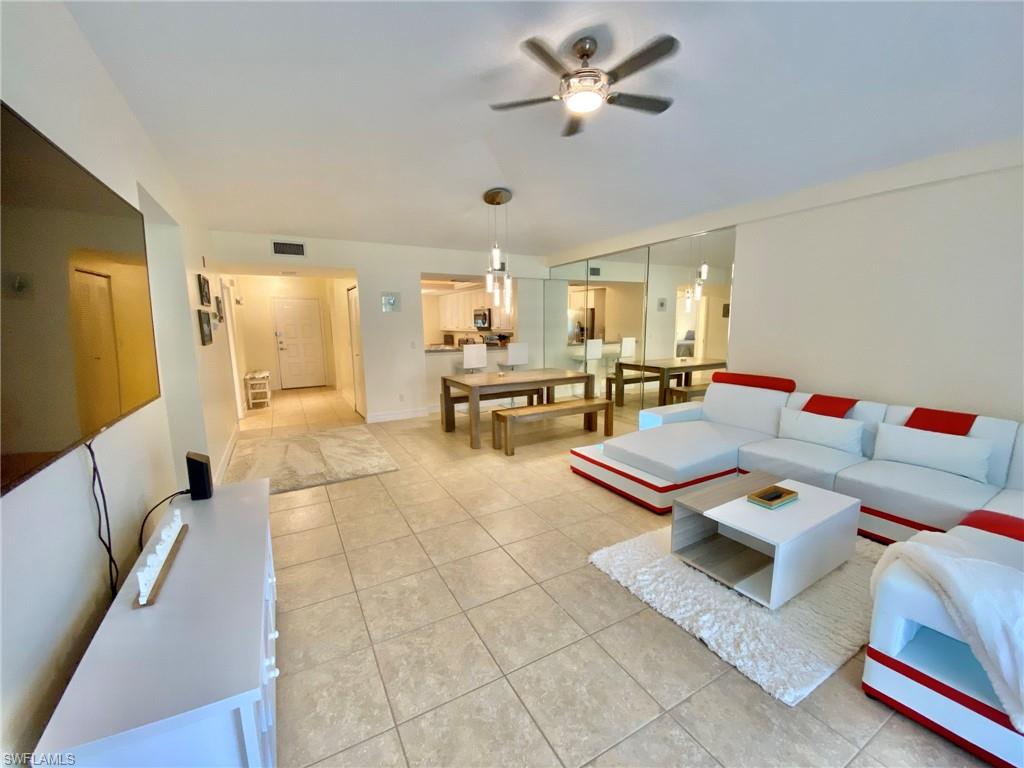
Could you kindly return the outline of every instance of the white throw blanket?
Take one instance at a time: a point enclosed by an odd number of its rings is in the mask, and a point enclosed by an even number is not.
[[[871,592],[874,597],[877,583],[888,566],[898,559],[903,561],[935,591],[957,628],[986,673],[1000,702],[1016,730],[1024,732],[1024,572],[984,558],[983,554],[961,539],[941,533],[921,532],[907,541],[890,544],[877,564],[871,579]]]

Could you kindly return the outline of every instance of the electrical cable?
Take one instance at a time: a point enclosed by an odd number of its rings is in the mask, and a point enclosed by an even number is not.
[[[178,496],[190,493],[190,489],[183,489],[175,492],[165,497],[155,504],[145,515],[140,526],[138,542],[140,552],[144,547],[143,534],[146,523],[153,511],[154,511],[164,503],[174,499]]]
[[[112,539],[108,505],[102,479],[98,469],[97,459],[90,440],[84,444],[91,458],[92,468],[91,489],[97,512],[97,535],[107,555],[108,578],[112,601],[116,596],[119,577],[119,569],[112,548]],[[106,538],[104,538],[104,523],[106,530]],[[99,490],[99,495],[97,495],[97,486]]]

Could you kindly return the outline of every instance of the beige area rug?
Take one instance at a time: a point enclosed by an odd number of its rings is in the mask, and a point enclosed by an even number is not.
[[[797,704],[852,657],[868,640],[872,608],[868,582],[874,567],[885,547],[858,537],[854,557],[778,609],[772,612],[682,562],[670,552],[670,526],[593,552],[591,562],[654,609],[705,643],[711,650],[773,696],[790,705]]]
[[[249,479],[269,477],[272,493],[278,493],[393,471],[399,468],[390,455],[365,426],[352,426],[310,432],[298,435],[283,437],[239,437],[224,477],[224,482],[236,482]]]

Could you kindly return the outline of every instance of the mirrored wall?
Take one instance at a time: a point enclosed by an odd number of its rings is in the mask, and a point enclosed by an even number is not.
[[[727,358],[735,230],[728,228],[654,244],[552,268],[544,287],[544,366],[593,372],[597,392],[615,396],[617,420],[636,426],[638,410],[685,397],[699,401],[701,386],[709,381],[715,367],[724,367]]]

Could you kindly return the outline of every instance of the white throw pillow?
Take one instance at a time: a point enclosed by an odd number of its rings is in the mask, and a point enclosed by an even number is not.
[[[779,437],[803,441],[825,446],[858,456],[862,456],[862,445],[863,423],[854,419],[838,418],[787,408],[781,408]]]
[[[873,459],[901,462],[935,469],[966,477],[983,483],[987,482],[988,467],[993,445],[991,440],[935,432],[883,423],[879,427]]]

